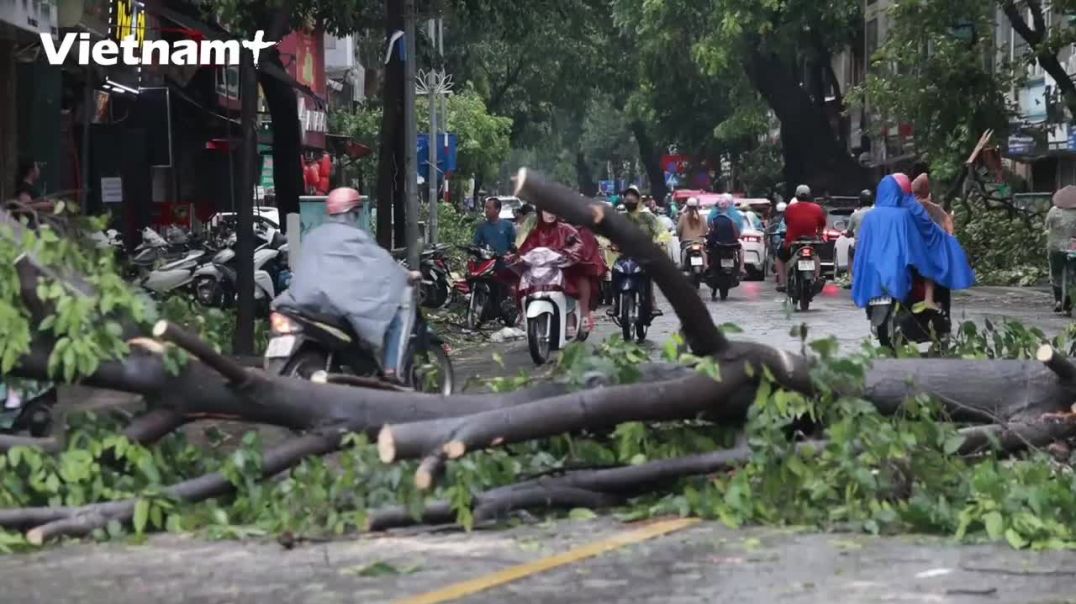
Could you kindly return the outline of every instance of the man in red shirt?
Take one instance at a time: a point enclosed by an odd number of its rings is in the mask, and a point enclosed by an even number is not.
[[[795,199],[790,203],[785,212],[784,217],[786,232],[784,243],[777,254],[777,269],[778,291],[785,291],[786,269],[786,264],[791,258],[791,245],[800,238],[813,239],[820,237],[827,224],[826,213],[821,206],[811,201],[811,191],[807,185],[799,185],[796,190]]]

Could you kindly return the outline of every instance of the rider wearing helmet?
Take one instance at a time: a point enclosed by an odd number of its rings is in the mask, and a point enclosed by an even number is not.
[[[706,237],[708,230],[707,224],[701,215],[699,207],[699,201],[696,197],[692,197],[687,200],[685,209],[680,216],[676,228],[676,233],[681,243],[682,249],[690,243],[703,241]],[[704,269],[707,262],[707,255],[703,254]]]
[[[329,193],[326,202],[328,220],[315,228],[303,242],[303,248],[289,288],[272,303],[274,307],[293,309],[343,318],[361,339],[382,354],[382,368],[386,379],[394,380],[411,333],[414,314],[410,306],[413,291],[409,284],[421,276],[406,270],[360,226],[362,202],[358,191],[352,188],[338,188]]]
[[[730,211],[736,211],[731,202],[731,196],[722,196],[715,207],[716,215],[710,223],[710,229],[707,238],[707,248],[711,249],[718,245],[728,246],[739,245],[741,230],[736,224]],[[743,258],[743,250],[741,245],[738,249],[739,265],[741,272],[745,270]]]
[[[726,214],[733,222],[740,233],[745,229],[745,219],[743,215],[735,206],[732,196],[726,193],[721,195],[718,202],[711,211],[708,217],[708,223],[712,225],[715,219],[721,214]]]
[[[795,191],[795,198],[789,205],[785,212],[784,219],[787,228],[783,244],[777,254],[777,269],[778,291],[785,291],[786,264],[792,257],[792,245],[799,239],[813,239],[819,236],[826,226],[826,214],[822,207],[812,201],[811,190],[806,184],[800,184]]]
[[[845,235],[853,240],[848,250],[849,258],[849,276],[854,279],[851,269],[854,265],[855,243],[854,239],[861,226],[863,220],[869,211],[873,209],[873,196],[870,189],[865,189],[860,192],[858,202],[858,207],[851,215],[849,221],[849,226]]]

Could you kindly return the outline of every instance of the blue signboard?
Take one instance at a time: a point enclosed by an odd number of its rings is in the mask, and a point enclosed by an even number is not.
[[[1069,124],[1068,129],[1068,142],[1067,140],[1068,149],[1071,150],[1076,151],[1076,128]]]
[[[455,172],[457,168],[457,154],[458,146],[457,135],[450,133],[446,135],[441,133],[436,136],[437,152],[437,168],[439,173]],[[428,174],[428,133],[418,133],[418,173],[424,177]]]
[[[1032,153],[1035,148],[1035,140],[1032,136],[1016,135],[1010,135],[1008,139],[1008,151],[1010,155],[1027,155]]]
[[[615,193],[615,182],[612,180],[602,180],[598,182],[599,187],[599,191],[607,195],[611,195]]]

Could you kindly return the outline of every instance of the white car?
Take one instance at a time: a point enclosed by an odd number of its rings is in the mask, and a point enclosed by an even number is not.
[[[519,198],[512,196],[498,196],[497,199],[502,203],[499,218],[506,221],[515,222],[516,212],[524,203]]]
[[[761,221],[754,212],[744,212],[745,226],[740,236],[740,241],[743,249],[745,267],[751,277],[757,279],[764,280],[767,274],[764,229]]]
[[[828,217],[827,234],[831,236],[837,235],[834,246],[835,268],[837,273],[850,270],[850,250],[855,244],[855,239],[844,234],[850,226],[850,216],[854,210],[841,208],[828,210]]]

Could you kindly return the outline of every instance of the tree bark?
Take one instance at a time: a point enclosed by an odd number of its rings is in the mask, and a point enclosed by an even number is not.
[[[662,204],[668,191],[664,179],[664,172],[658,150],[646,129],[646,125],[637,119],[631,122],[632,131],[639,150],[639,156],[647,175],[650,185],[650,194]]]
[[[805,183],[818,191],[827,190],[834,194],[853,195],[868,184],[868,172],[854,160],[833,131],[821,106],[816,104],[801,86],[794,72],[776,55],[766,50],[758,39],[749,44],[744,68],[748,78],[777,116],[780,124],[786,194],[799,184]]]
[[[303,179],[301,169],[301,137],[299,129],[298,98],[295,90],[289,85],[263,72],[259,72],[259,84],[264,94],[266,103],[273,125],[273,141],[272,150],[275,197],[282,221],[281,228],[286,229],[285,217],[289,214],[300,212],[299,199],[303,192]],[[273,49],[270,53],[263,52],[261,60],[273,62],[283,71],[284,67],[277,51]]]
[[[404,183],[405,150],[404,131],[404,63],[400,58],[399,45],[404,44],[401,38],[395,43],[389,62],[385,67],[382,91],[382,117],[380,135],[377,180],[377,236],[379,244],[385,248],[403,247],[406,241],[405,228]],[[395,31],[404,31],[404,18],[403,3],[393,0],[385,0],[386,20],[386,43]]]

